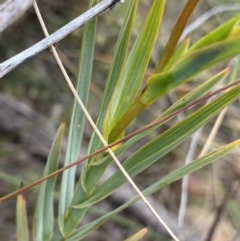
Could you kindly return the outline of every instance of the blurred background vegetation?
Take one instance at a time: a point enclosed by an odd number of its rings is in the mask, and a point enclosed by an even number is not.
[[[41,176],[49,149],[57,127],[64,120],[68,129],[72,109],[73,97],[63,77],[51,52],[46,50],[22,64],[0,80],[0,180],[1,184],[0,195],[3,196],[18,188],[21,182],[27,184]],[[235,153],[225,159],[214,164],[214,167],[209,167],[191,175],[189,189],[190,196],[186,220],[186,225],[190,228],[196,229],[204,241],[205,240],[222,203],[224,207],[213,240],[221,241],[234,240],[240,240],[240,196],[238,191],[240,174],[239,153]],[[119,4],[116,8],[98,17],[97,38],[95,49],[91,87],[91,92],[89,97],[88,110],[95,121],[100,107],[102,93],[106,80],[116,42],[126,7]],[[30,8],[20,20],[15,23],[2,34],[0,41],[0,63],[44,38],[44,36],[33,8]],[[88,0],[67,0],[52,1],[42,0],[38,3],[47,27],[50,33],[55,31],[88,9]],[[141,127],[153,120],[179,97],[187,93],[205,80],[224,67],[228,66],[231,62],[225,62],[211,69],[190,82],[176,89],[176,93],[162,98],[153,104],[134,121],[128,131]],[[223,11],[216,14],[190,34],[191,42],[228,20],[240,10],[240,1],[234,0],[202,0],[191,18],[191,23],[208,11],[217,7],[232,6],[235,11]],[[141,187],[146,187],[182,164],[189,146],[189,140],[166,156],[166,161],[153,165],[134,179]],[[83,28],[81,27],[65,38],[60,42],[57,48],[60,52],[60,56],[74,84],[78,75],[79,53]],[[171,32],[172,28],[186,1],[173,0],[168,1],[158,41],[148,71],[152,73],[156,62],[159,58]],[[122,240],[131,234],[132,223],[148,226],[148,220],[141,220],[136,216],[131,224],[123,220],[112,220],[99,229],[98,233],[85,240]],[[214,148],[239,138],[240,125],[239,120],[240,112],[239,103],[230,107],[214,142]],[[1,205],[0,226],[0,240],[15,240],[15,198]],[[155,195],[156,201],[160,203],[173,214],[177,216],[179,207],[181,188],[181,182],[176,182]],[[146,0],[140,0],[137,19],[135,22],[132,40],[136,38],[147,11],[152,1]],[[36,188],[26,193],[30,225],[36,200]],[[199,153],[213,125],[214,119],[204,129],[198,145]],[[92,130],[86,122],[83,146],[80,155],[84,155]],[[179,120],[175,119],[167,123],[142,142],[146,142]],[[133,217],[134,212],[126,213],[125,218]],[[115,201],[111,205],[115,206],[120,205]],[[93,215],[100,215],[98,210]],[[108,197],[109,202],[113,201]]]

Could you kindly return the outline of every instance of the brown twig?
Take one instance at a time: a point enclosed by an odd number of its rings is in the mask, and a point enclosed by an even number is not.
[[[164,117],[154,121],[142,128],[136,131],[129,134],[123,138],[112,143],[82,158],[81,158],[74,162],[50,174],[42,178],[37,180],[30,184],[11,193],[1,198],[0,197],[0,202],[2,202],[15,196],[22,192],[27,190],[58,174],[59,174],[68,169],[92,157],[112,147],[124,142],[141,133],[144,131],[149,129],[175,116],[181,112],[186,110],[210,98],[213,96],[218,94],[223,91],[236,85],[240,84],[240,79],[230,84],[200,98],[194,101],[174,112]]]

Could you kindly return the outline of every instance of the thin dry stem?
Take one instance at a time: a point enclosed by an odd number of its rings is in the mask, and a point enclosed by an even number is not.
[[[227,108],[225,108],[218,116],[210,133],[204,146],[201,151],[199,155],[199,157],[201,157],[206,154],[208,150],[209,150],[214,139],[218,131],[220,126],[227,111]]]
[[[1,198],[0,197],[0,202],[2,202],[7,200],[37,185],[50,178],[59,174],[75,165],[79,164],[84,161],[102,152],[106,151],[106,150],[126,141],[139,134],[147,130],[152,128],[157,125],[172,118],[181,112],[191,108],[196,105],[199,104],[217,94],[218,94],[223,91],[236,85],[240,84],[240,80],[239,80],[235,82],[215,91],[196,100],[174,112],[164,117],[152,122],[144,127],[136,131],[131,133],[119,140],[114,142],[109,145],[98,150],[84,157],[79,159],[72,163],[48,175],[24,187]]]

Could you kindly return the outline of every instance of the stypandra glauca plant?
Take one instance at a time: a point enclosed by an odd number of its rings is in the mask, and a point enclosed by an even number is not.
[[[230,69],[224,69],[203,83],[199,83],[197,88],[181,98],[155,120],[155,123],[148,128],[144,129],[125,141],[120,140],[125,137],[125,130],[138,115],[154,102],[179,86],[191,80],[200,73],[221,62],[237,56],[240,52],[240,39],[239,27],[240,15],[237,15],[191,45],[189,37],[181,42],[179,40],[188,21],[199,0],[188,0],[174,27],[169,39],[154,71],[146,78],[146,72],[159,33],[166,4],[166,0],[153,0],[139,33],[129,53],[128,49],[138,5],[138,0],[125,0],[126,11],[124,19],[115,48],[112,61],[104,91],[96,125],[109,144],[120,141],[111,148],[116,156],[126,151],[139,140],[147,135],[180,112],[184,110],[193,102],[201,98],[212,91],[219,82],[229,75]],[[33,224],[33,241],[40,241],[46,240],[57,241],[62,240],[69,241],[84,240],[89,234],[111,218],[140,199],[138,195],[121,206],[89,223],[81,225],[82,220],[90,208],[113,193],[116,189],[125,184],[128,180],[118,168],[106,181],[100,183],[99,181],[112,161],[112,157],[106,149],[84,161],[79,180],[75,183],[76,165],[65,170],[62,175],[62,179],[57,217],[54,216],[53,205],[56,177],[47,178],[40,186]],[[141,147],[123,162],[123,167],[131,177],[134,177],[176,148],[200,128],[237,99],[240,95],[240,86],[236,84],[219,94],[215,98],[196,110],[179,122]],[[93,57],[96,36],[97,20],[93,19],[84,26],[81,50],[78,81],[76,89],[85,106],[87,105],[90,81],[91,81]],[[240,141],[236,140],[199,158],[190,163],[171,172],[142,191],[145,196],[151,195],[162,188],[211,163],[218,160],[238,146]],[[77,161],[82,139],[85,115],[75,99],[69,130],[67,149],[65,159],[65,167]],[[65,124],[61,124],[59,128],[52,146],[43,176],[47,176],[57,170],[59,157]],[[19,194],[17,204],[17,240],[29,240],[27,219],[24,197]],[[88,154],[93,153],[104,146],[95,132],[93,133],[88,146]],[[127,240],[137,240],[146,234],[146,230],[142,230]],[[98,0],[90,0],[90,7],[96,4]],[[144,89],[139,90],[144,82]],[[117,6],[111,11],[116,11]],[[4,196],[0,201],[5,201]]]

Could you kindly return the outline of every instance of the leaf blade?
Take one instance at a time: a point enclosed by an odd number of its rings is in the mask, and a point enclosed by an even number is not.
[[[98,129],[102,129],[103,120],[106,112],[106,107],[109,103],[113,90],[116,84],[117,80],[121,73],[126,58],[128,45],[130,38],[133,23],[136,12],[138,1],[135,0],[130,2],[125,16],[124,23],[121,29],[120,34],[115,51],[110,71],[107,82],[107,86],[105,90],[100,112],[98,117],[97,124]],[[87,161],[84,164],[81,177],[78,182],[76,188],[77,192],[75,192],[72,202],[74,204],[80,202],[95,186],[101,175],[110,163],[110,161],[104,163],[95,170],[90,169]],[[83,211],[77,212],[70,207],[65,218],[65,222],[64,233],[68,235],[72,232],[75,226],[79,223],[85,212]],[[88,152],[92,152],[97,149],[101,144],[100,140],[96,134],[93,134],[90,141],[89,148]],[[96,159],[94,158],[89,161],[90,163]],[[91,173],[94,173],[93,179]],[[98,174],[95,173],[97,169]],[[56,235],[56,240],[58,240]]]
[[[190,51],[196,50],[207,46],[211,44],[213,44],[219,41],[226,39],[230,34],[235,26],[237,25],[240,20],[240,15],[237,15],[224,24],[220,26],[199,40],[190,47]]]
[[[115,124],[126,111],[134,100],[138,92],[145,74],[145,71],[148,65],[150,58],[157,36],[161,22],[166,0],[160,0],[158,1],[154,1],[151,8],[147,18],[133,47],[131,52],[125,65],[125,69],[120,77],[117,85],[108,108],[104,123],[104,137],[108,140],[108,135]],[[134,67],[138,65],[138,68]]]
[[[85,24],[84,26],[83,41],[82,39],[81,49],[79,73],[77,87],[77,92],[81,99],[83,104],[86,106],[88,100],[89,88],[91,79],[93,58],[95,40],[96,26],[97,20],[93,18],[93,20]],[[71,120],[68,139],[68,143],[66,153],[65,162],[64,164],[65,166],[78,159],[79,151],[82,139],[83,131],[85,120],[85,116],[81,108],[75,99],[74,102]],[[61,187],[61,193],[59,203],[58,223],[61,232],[64,236],[64,218],[65,214],[71,203],[72,198],[74,194],[75,176],[76,170],[76,166],[63,172]],[[90,0],[90,7],[91,7],[98,3],[98,0]]]
[[[47,180],[40,185],[40,187],[34,218],[34,230],[33,228],[34,241],[49,240],[53,234],[54,224],[54,216],[53,205],[54,197],[53,197],[56,180],[56,176]],[[44,170],[44,176],[45,176],[57,170],[58,168],[58,164],[60,156],[62,141],[65,127],[65,123],[61,123],[60,127],[59,127],[53,142],[49,155],[46,166]]]
[[[240,53],[240,42],[238,37],[221,41],[217,43],[204,48],[199,50],[194,51],[186,55],[177,62],[171,71],[165,72],[161,74],[154,74],[148,78],[146,86],[139,97],[135,101],[114,127],[109,135],[109,140],[114,141],[123,131],[136,116],[140,113],[148,106],[166,93],[180,85],[199,73],[204,70],[223,60],[233,57]]]
[[[167,175],[163,178],[151,185],[143,191],[144,196],[149,196],[164,187],[184,177],[184,176],[199,170],[209,164],[226,155],[230,152],[235,148],[240,145],[240,140],[237,140],[224,146],[202,157],[197,159],[191,163],[187,165],[181,167],[171,173]],[[135,196],[135,197],[116,209],[89,223],[75,230],[72,236],[67,241],[81,240],[108,220],[113,216],[117,214],[126,208],[138,201],[140,198],[139,196]]]
[[[182,121],[159,136],[141,148],[131,156],[128,160],[124,162],[123,166],[130,176],[134,176],[138,174],[174,148],[178,145],[195,131],[202,125],[218,113],[234,100],[240,95],[240,86],[237,86],[228,92],[217,98],[210,103],[201,108],[186,118]],[[96,189],[85,203],[78,204],[78,208],[82,208],[92,204],[104,198],[114,191],[116,188],[123,184],[126,180],[120,171],[116,171],[116,173],[107,180]]]
[[[98,129],[102,129],[103,122],[104,120],[108,105],[115,87],[123,69],[127,54],[127,51],[130,39],[134,20],[138,4],[138,0],[134,0],[129,2],[129,6],[128,6],[124,21],[118,38],[111,66],[103,96],[103,100],[101,106],[100,113],[99,113],[96,125],[97,125]],[[93,171],[89,170],[88,166],[99,157],[93,157],[89,162],[85,162],[82,171],[81,182],[87,192],[90,192],[92,188],[96,185],[96,182],[100,179],[96,178],[100,175],[94,175],[89,177],[88,172],[90,171],[95,173],[94,169]],[[95,151],[102,146],[101,142],[98,136],[94,132],[91,138],[89,146],[89,154]]]
[[[17,241],[27,241],[29,240],[28,229],[27,216],[26,205],[26,201],[24,197],[20,194],[17,197],[17,206],[16,210],[17,210],[16,214],[17,230]]]

